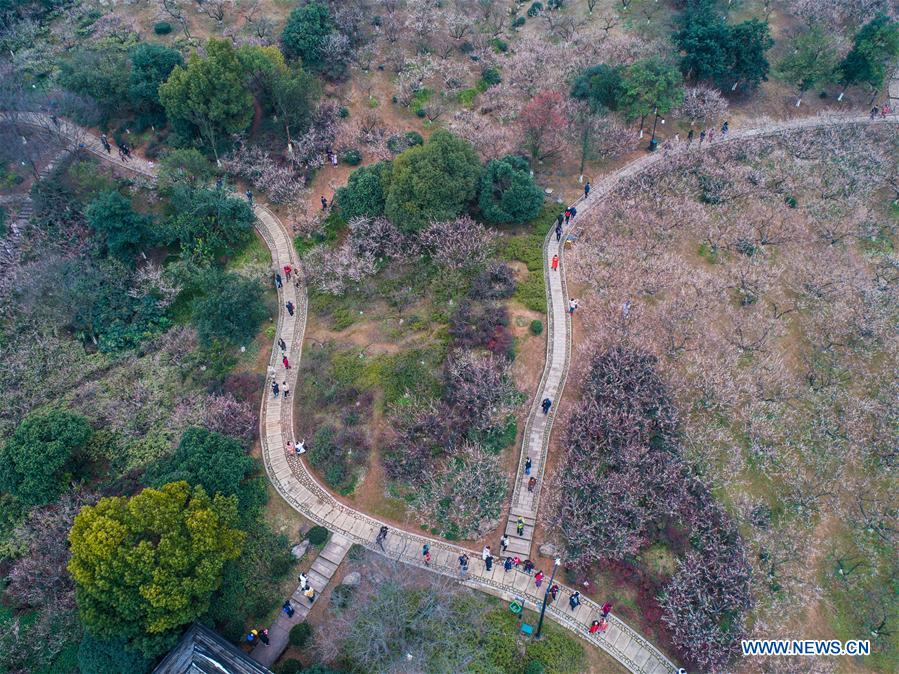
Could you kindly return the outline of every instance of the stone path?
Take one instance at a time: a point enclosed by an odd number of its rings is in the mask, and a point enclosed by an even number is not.
[[[300,459],[286,450],[286,443],[293,438],[293,406],[265,394],[260,415],[262,454],[266,471],[274,487],[289,504],[307,518],[342,536],[348,543],[356,543],[408,564],[423,566],[421,552],[423,543],[431,545],[431,572],[458,577],[458,556],[464,552],[472,558],[471,569],[464,581],[466,585],[509,600],[517,598],[530,608],[539,608],[546,588],[536,589],[532,577],[517,570],[507,572],[497,563],[489,573],[475,552],[413,532],[392,529],[382,550],[373,541],[382,523],[337,501],[315,478]],[[585,597],[575,613],[568,610],[569,589],[563,587],[559,600],[547,609],[547,616],[610,654],[630,671],[639,674],[677,673],[677,667],[630,626],[612,615],[608,631],[600,636],[587,634],[588,624],[599,615],[599,605]],[[564,278],[547,269],[549,312],[547,364],[525,432],[525,451],[536,451],[536,438],[541,438],[539,461],[541,475],[552,416],[540,420],[538,406],[545,390],[558,398],[565,376],[569,351],[570,329],[567,315],[556,312],[559,305],[564,313],[567,299]],[[289,283],[280,292],[281,307],[270,363],[280,381],[286,376],[295,392],[296,367],[301,356],[307,306],[305,285]],[[270,249],[276,269],[289,264],[295,269],[301,269],[290,235],[279,219],[262,205],[256,205],[257,228]],[[897,116],[870,122],[866,114],[815,117],[732,132],[724,143],[783,131],[832,125],[897,122]],[[663,153],[648,154],[594,183],[589,200],[580,199],[576,227],[594,204],[622,179],[641,171],[663,159]],[[62,122],[61,132],[78,139],[80,147],[125,169],[153,178],[156,172],[151,162],[136,158],[127,163],[104,152],[98,138],[67,122]],[[539,491],[522,501],[522,482],[518,479],[513,495],[513,507],[528,507],[535,516]],[[285,340],[292,369],[284,370],[277,348],[278,335]],[[37,113],[22,113],[17,119],[30,114],[36,126],[46,126],[47,118]],[[552,257],[554,237],[550,233],[544,248],[546,256]],[[288,300],[296,306],[292,316],[283,308]],[[683,147],[674,152],[692,151]]]
[[[251,653],[251,657],[263,665],[269,668],[287,648],[289,640],[289,633],[292,627],[304,621],[313,605],[304,595],[299,585],[290,598],[291,604],[295,609],[292,618],[282,611],[278,613],[278,617],[269,629],[269,646],[259,643]],[[352,545],[351,541],[338,533],[332,533],[329,540],[317,557],[307,574],[308,582],[316,592],[316,601],[323,592]]]

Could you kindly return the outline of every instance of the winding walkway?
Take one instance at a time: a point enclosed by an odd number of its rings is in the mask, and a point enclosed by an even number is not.
[[[379,553],[374,541],[381,522],[338,501],[314,477],[299,458],[287,451],[287,442],[293,438],[293,405],[264,395],[260,417],[262,455],[268,477],[278,492],[298,513],[353,542]],[[529,494],[521,478],[516,481],[511,509],[536,515],[553,413],[545,417],[538,406],[543,398],[559,399],[565,379],[570,351],[570,321],[566,311],[567,296],[563,274],[549,269],[548,261],[554,253],[564,257],[551,231],[543,247],[548,300],[547,362],[525,429],[522,458],[531,455],[539,488]],[[499,563],[488,573],[476,552],[413,532],[391,529],[382,552],[394,559],[422,567],[422,544],[431,545],[431,571],[458,577],[458,556],[465,551],[473,560],[464,584],[506,599],[520,598],[531,608],[540,608],[544,591],[535,587],[532,577],[515,569],[506,573]],[[568,589],[563,587],[560,599],[546,610],[549,617],[605,651],[630,671],[639,674],[677,673],[677,667],[629,625],[612,615],[605,635],[589,635],[586,628],[599,612],[599,605],[585,597],[576,611],[568,610]],[[285,284],[278,295],[281,304],[270,364],[279,380],[288,379],[294,391],[307,315],[306,288],[301,284]],[[276,269],[289,264],[299,270],[299,260],[289,233],[279,219],[264,206],[255,205],[257,229],[269,247]],[[732,131],[728,138],[714,144],[799,129],[848,124],[897,122],[896,116],[871,122],[865,114],[808,118],[741,131]],[[589,199],[580,199],[577,225],[595,204],[621,180],[637,173],[662,160],[663,153],[646,155],[594,183]],[[126,162],[105,152],[97,138],[62,120],[60,133],[78,140],[79,147],[125,169],[153,179],[156,171],[152,163],[136,158]],[[277,346],[278,337],[285,339],[291,370],[283,370]],[[21,124],[30,114],[34,126],[46,127],[47,118],[37,113],[23,113],[16,118]],[[296,307],[293,316],[283,309],[289,300]],[[697,151],[680,147],[673,152]]]

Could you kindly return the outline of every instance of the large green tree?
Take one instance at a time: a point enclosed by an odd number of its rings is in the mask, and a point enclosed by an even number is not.
[[[415,231],[425,226],[432,220],[444,221],[453,219],[460,214],[474,197],[482,169],[476,153],[468,142],[440,129],[434,133],[427,144],[406,150],[394,160],[391,179],[385,206],[385,214],[396,226],[405,231]]]
[[[170,482],[183,480],[193,485],[200,485],[210,494],[237,495],[241,519],[255,516],[265,502],[266,496],[263,478],[259,475],[260,467],[256,459],[248,455],[242,446],[234,439],[202,428],[190,427],[184,431],[175,453],[151,466],[144,477],[149,485],[158,487]]]
[[[681,54],[680,67],[685,77],[698,81],[708,81],[723,89],[728,88],[734,89],[740,84],[749,89],[753,89],[767,79],[769,64],[765,55],[773,44],[768,25],[755,19],[732,25],[727,23],[725,17],[712,0],[690,0],[678,20],[678,29],[672,37]]]
[[[86,419],[80,415],[60,410],[52,410],[44,412],[36,412],[25,417],[0,450],[0,490],[14,495],[24,503],[30,505],[44,504],[54,501],[63,491],[72,474],[77,468],[75,460],[92,435],[92,430]]]
[[[183,66],[183,60],[180,53],[164,45],[145,42],[137,45],[130,50],[131,68],[128,89],[131,102],[135,109],[140,113],[164,119],[165,110],[160,101],[159,94],[159,86],[166,81],[175,66]]]
[[[237,198],[222,189],[193,188],[186,184],[175,184],[171,191],[171,208],[173,212],[169,222],[170,236],[180,242],[183,250],[197,260],[207,262],[218,256],[233,254],[237,248],[250,240],[255,219],[252,209],[244,199]]]
[[[813,87],[833,81],[837,66],[837,55],[834,41],[829,32],[816,24],[796,39],[792,46],[792,51],[783,58],[778,65],[781,76],[796,88],[798,93],[797,108],[801,103],[804,93]]]
[[[392,161],[382,161],[371,165],[360,167],[351,173],[346,186],[339,188],[336,193],[336,200],[342,216],[348,220],[354,217],[364,216],[375,217],[384,214],[387,195],[389,189],[392,172]]]
[[[487,164],[480,183],[479,207],[484,218],[490,222],[501,223],[518,223],[527,221],[533,218],[540,212],[544,199],[543,192],[536,184],[531,174],[528,161],[519,156],[508,156],[502,159],[492,160]]]
[[[211,594],[219,587],[225,564],[239,556],[245,534],[237,528],[237,498],[218,495],[210,497],[201,486],[193,487],[182,481],[165,485],[159,490],[148,488],[131,498],[115,497],[102,499],[94,506],[85,506],[76,517],[69,535],[72,556],[68,568],[76,584],[76,599],[82,620],[87,628],[100,639],[123,639],[146,656],[156,655],[168,648],[177,636],[176,630],[207,611]]]
[[[622,67],[605,64],[599,64],[583,70],[572,83],[571,96],[576,99],[588,102],[592,111],[598,113],[617,110],[623,96]]]
[[[89,97],[96,102],[101,114],[103,121],[107,121],[114,115],[121,112],[128,100],[129,62],[125,51],[115,46],[92,45],[76,48],[61,62],[59,80],[63,87],[78,94]]]
[[[263,302],[263,288],[257,280],[243,277],[232,273],[212,273],[207,277],[206,294],[195,300],[193,307],[193,319],[200,338],[204,344],[209,345],[216,340],[237,346],[246,345],[254,339],[263,320],[268,317],[268,312]]]
[[[253,98],[247,86],[244,67],[230,41],[212,39],[207,43],[205,58],[194,53],[186,67],[176,66],[167,79],[159,88],[159,98],[170,120],[188,129],[194,129],[217,156],[219,145],[228,135],[244,133],[253,119]]]
[[[145,247],[154,243],[156,239],[153,220],[149,215],[137,213],[132,206],[131,200],[114,190],[106,190],[98,195],[85,211],[85,216],[90,227],[103,238],[109,253],[123,261],[131,260]]]
[[[859,29],[854,37],[853,46],[839,65],[839,78],[844,87],[856,84],[866,84],[876,91],[882,87],[889,71],[889,65],[899,54],[899,24],[884,14],[879,14]]]
[[[683,102],[684,93],[682,77],[678,69],[659,58],[653,57],[638,61],[628,68],[623,82],[624,92],[624,109],[630,118],[641,118],[641,129],[646,116],[655,112],[661,115],[666,114]]]
[[[315,70],[322,68],[328,56],[325,52],[326,40],[336,30],[327,5],[312,0],[304,5],[297,7],[292,11],[281,36],[281,42],[285,55],[291,59],[299,58],[306,67]]]

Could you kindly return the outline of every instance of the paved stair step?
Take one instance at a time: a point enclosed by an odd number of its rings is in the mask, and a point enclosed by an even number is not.
[[[311,568],[319,573],[326,578],[330,579],[333,575],[337,567],[337,565],[319,556],[312,564]]]
[[[320,558],[323,558],[338,566],[343,560],[349,549],[349,546],[344,547],[335,545],[334,547],[329,543],[321,552],[319,555]]]
[[[314,569],[312,567],[307,573],[307,577],[309,581],[316,590],[322,590],[326,587],[330,580],[330,578],[325,577]]]
[[[533,525],[537,522],[533,511],[514,506],[510,508],[509,519],[511,521],[517,521],[519,515],[524,520],[526,525]]]
[[[530,554],[531,546],[531,542],[524,539],[514,538],[510,538],[508,549],[508,553],[523,556],[523,558],[527,558]]]

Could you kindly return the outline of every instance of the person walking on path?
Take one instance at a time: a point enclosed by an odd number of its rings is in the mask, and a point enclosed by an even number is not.
[[[309,600],[310,604],[314,603],[316,597],[316,593],[314,589],[310,585],[303,593],[304,597],[305,597]]]
[[[215,185],[217,190],[222,190],[224,182],[222,177],[220,176],[216,178]]]
[[[535,566],[532,560],[528,559],[523,562],[523,568],[524,572],[530,575],[533,570]]]
[[[263,629],[259,634],[259,639],[265,646],[269,646],[270,642],[268,629]]]
[[[272,390],[273,396],[276,400],[277,399],[279,394],[279,387],[277,382],[273,380],[272,385]]]
[[[492,571],[493,561],[494,563],[494,558],[492,555],[488,555],[484,561],[485,561],[485,565],[486,569],[488,572]]]
[[[722,138],[726,138],[727,134],[729,130],[729,121],[725,121],[722,126],[721,128],[721,132]]]
[[[547,415],[552,405],[552,401],[547,396],[542,402],[542,410],[544,415]]]
[[[290,369],[290,366],[288,358],[285,354],[282,359],[282,362],[285,368],[286,369]]]
[[[532,462],[530,457],[527,457],[526,460],[524,470],[525,475],[528,476],[530,475],[532,467]]]
[[[549,588],[549,592],[552,603],[557,599],[560,590],[560,586],[555,583]]]
[[[560,212],[557,218],[557,231],[560,230],[564,222],[564,218],[565,216],[564,212]]]
[[[579,301],[575,298],[571,298],[569,302],[569,306],[568,311],[570,315],[574,314],[579,305]]]
[[[566,225],[569,224],[571,216],[571,209],[569,206],[564,212],[564,221]]]
[[[539,588],[542,584],[545,574],[541,571],[537,571],[537,572],[534,577],[536,587]]]
[[[249,644],[254,644],[258,637],[258,630],[252,629],[247,635],[246,639]]]
[[[308,578],[306,574],[301,572],[298,577],[299,585],[300,588],[303,592],[308,586]]]
[[[425,543],[422,548],[422,553],[423,559],[425,566],[430,566],[430,544]]]
[[[293,617],[295,610],[292,606],[289,599],[284,602],[282,606],[282,611],[289,617]]]
[[[516,530],[519,537],[523,536],[524,532],[525,524],[523,517],[519,516],[516,525]]]
[[[576,591],[571,594],[569,599],[569,603],[571,611],[575,611],[581,603],[580,598],[580,592]]]
[[[509,543],[509,539],[507,535],[505,534],[504,533],[500,540],[501,548],[501,552],[505,553],[507,551]]]
[[[506,572],[510,571],[513,567],[513,562],[511,557],[506,557],[506,558],[503,565],[504,571]]]
[[[294,316],[294,306],[292,302],[288,301],[285,305],[290,316]]]
[[[247,190],[245,194],[248,202],[252,207],[253,201],[253,193],[249,190]]]
[[[577,210],[575,206],[571,206],[569,209],[570,213],[570,219],[573,221],[577,213]]]
[[[701,148],[701,146],[706,137],[706,132],[707,131],[703,130],[700,132],[699,141],[699,148]]]
[[[558,243],[561,239],[561,237],[563,230],[563,226],[561,221],[556,224],[555,229],[556,239]]]
[[[879,110],[877,106],[873,106],[871,110],[870,115],[870,119],[873,119],[872,120],[876,118],[879,112]]]
[[[713,141],[714,135],[714,129],[709,129],[707,135],[707,140],[710,145]]]
[[[588,179],[584,187],[584,198],[586,199],[589,195],[591,189],[591,185]]]
[[[604,617],[599,623],[598,635],[601,636],[606,632],[609,626],[609,623]]]
[[[558,255],[554,255],[551,261],[551,268],[553,271],[557,271],[559,266],[559,257]]]
[[[286,344],[283,339],[279,337],[278,341],[278,345],[281,351],[286,352]]]
[[[589,634],[594,635],[597,633],[600,628],[600,621],[596,620],[593,620],[589,628]]]
[[[292,270],[293,272],[291,265],[287,264],[288,265],[284,265],[283,269],[285,273],[286,278],[289,282],[291,276]]]
[[[529,480],[528,483],[527,488],[528,492],[533,492],[537,482],[536,478],[532,476]]]
[[[323,211],[327,210],[328,204],[328,200],[323,194],[320,198],[322,209]]]
[[[389,530],[386,525],[382,525],[376,538],[376,543],[384,552],[384,546],[383,544],[386,539]]]
[[[295,448],[295,452],[297,456],[304,454],[306,452],[305,443],[305,439],[304,439],[297,444]]]
[[[281,289],[283,285],[282,280],[280,273],[276,273],[275,276],[275,284],[277,289]]]
[[[468,555],[464,553],[458,557],[459,564],[460,570],[460,577],[464,578],[467,574],[469,566],[469,560]]]
[[[491,555],[491,551],[490,547],[485,545],[482,551],[482,560],[486,561],[487,557]]]
[[[607,618],[610,613],[611,613],[613,606],[608,600],[601,608],[602,618]]]
[[[111,146],[109,142],[106,134],[102,134],[100,139],[103,146],[105,150],[108,154],[111,154]]]
[[[290,394],[290,390],[288,384],[286,380],[285,379],[282,383],[283,398],[286,400]]]
[[[687,136],[688,147],[690,147],[694,139],[694,130],[690,129]]]

